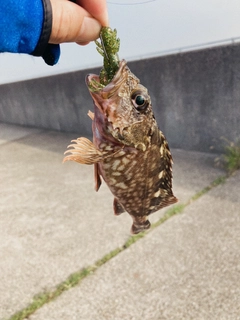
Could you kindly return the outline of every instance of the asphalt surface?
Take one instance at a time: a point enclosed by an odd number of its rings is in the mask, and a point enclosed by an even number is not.
[[[30,316],[30,320],[104,320],[108,319],[115,320],[216,319],[221,320],[240,319],[240,171],[213,188],[205,189],[216,179],[225,175],[224,171],[214,166],[215,155],[181,150],[172,150],[174,161],[173,173],[174,177],[173,186],[175,195],[179,198],[179,203],[188,203],[183,212],[173,216],[157,227],[151,230],[142,238],[107,262],[85,278],[76,286],[62,293],[57,299],[45,304]],[[131,219],[127,212],[117,217],[113,215],[112,206],[113,197],[104,184],[97,194],[94,190],[93,167],[69,162],[62,165],[63,153],[70,142],[77,135],[0,124],[0,319],[10,319],[17,311],[25,309],[39,293],[52,291],[71,274],[91,265],[113,250],[124,245],[130,235]],[[163,216],[167,209],[154,213],[150,218],[151,222],[155,222]],[[190,198],[205,190],[200,197],[189,202]]]

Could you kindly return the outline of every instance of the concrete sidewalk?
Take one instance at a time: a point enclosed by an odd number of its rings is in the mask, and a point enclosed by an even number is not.
[[[112,196],[104,184],[98,193],[94,193],[93,167],[69,163],[62,165],[63,153],[72,138],[76,138],[76,134],[67,134],[0,124],[0,273],[1,277],[0,296],[0,319],[10,319],[13,314],[29,305],[34,297],[40,293],[53,290],[71,274],[94,263],[113,250],[124,245],[129,236],[131,218],[126,213],[118,217],[114,216],[112,210]],[[45,305],[28,318],[32,320],[85,320],[98,319],[145,320],[178,319],[240,319],[240,188],[240,172],[235,175],[186,206],[183,213],[172,217],[164,223],[152,230],[130,247],[111,259],[94,273],[88,276],[77,286],[66,291],[55,300]],[[214,167],[214,155],[180,150],[172,150],[174,158],[174,192],[183,204],[218,178],[224,175],[223,171]],[[151,215],[151,222],[157,221],[167,209]]]

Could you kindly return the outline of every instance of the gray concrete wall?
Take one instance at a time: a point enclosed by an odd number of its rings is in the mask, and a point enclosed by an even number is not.
[[[240,45],[225,46],[137,61],[129,63],[129,67],[149,90],[155,114],[160,128],[166,135],[171,147],[209,152],[211,147],[214,147],[214,152],[223,152],[221,137],[237,142],[240,138]],[[87,115],[87,111],[92,108],[92,101],[85,84],[85,76],[89,73],[98,73],[100,69],[92,69],[49,77],[2,85],[0,87],[0,121],[4,122],[58,130],[76,132],[77,136],[91,134],[91,122]]]

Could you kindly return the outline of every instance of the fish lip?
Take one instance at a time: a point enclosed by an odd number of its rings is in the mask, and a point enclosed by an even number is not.
[[[89,84],[93,79],[97,81],[98,82],[100,82],[100,79],[98,75],[94,74],[88,74],[86,77],[86,83],[89,88]]]
[[[108,99],[114,95],[117,90],[118,92],[118,90],[124,81],[125,79],[124,74],[125,68],[127,64],[125,60],[124,59],[119,62],[119,68],[117,72],[110,83],[108,84],[103,88],[99,90],[94,91],[94,95],[95,94],[101,95],[104,99]],[[100,78],[98,75],[92,74],[88,74],[86,77],[86,83],[89,89],[89,86],[90,82],[94,79],[95,81],[100,82]]]

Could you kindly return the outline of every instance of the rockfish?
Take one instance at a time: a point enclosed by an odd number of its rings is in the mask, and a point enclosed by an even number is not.
[[[93,142],[83,137],[73,141],[66,153],[71,153],[65,157],[64,161],[72,160],[82,164],[93,164],[95,175],[95,188],[97,192],[103,178],[114,196],[113,207],[114,212],[117,216],[127,210],[133,220],[131,231],[134,235],[151,227],[148,215],[166,206],[176,203],[177,199],[172,193],[172,157],[166,140],[163,134],[159,129],[153,113],[150,97],[146,88],[140,84],[140,80],[130,71],[125,60],[121,60],[118,65],[118,69],[110,82],[103,86],[98,86],[101,77],[91,74],[86,77],[86,83],[94,103],[94,113],[88,112],[92,120]]]

